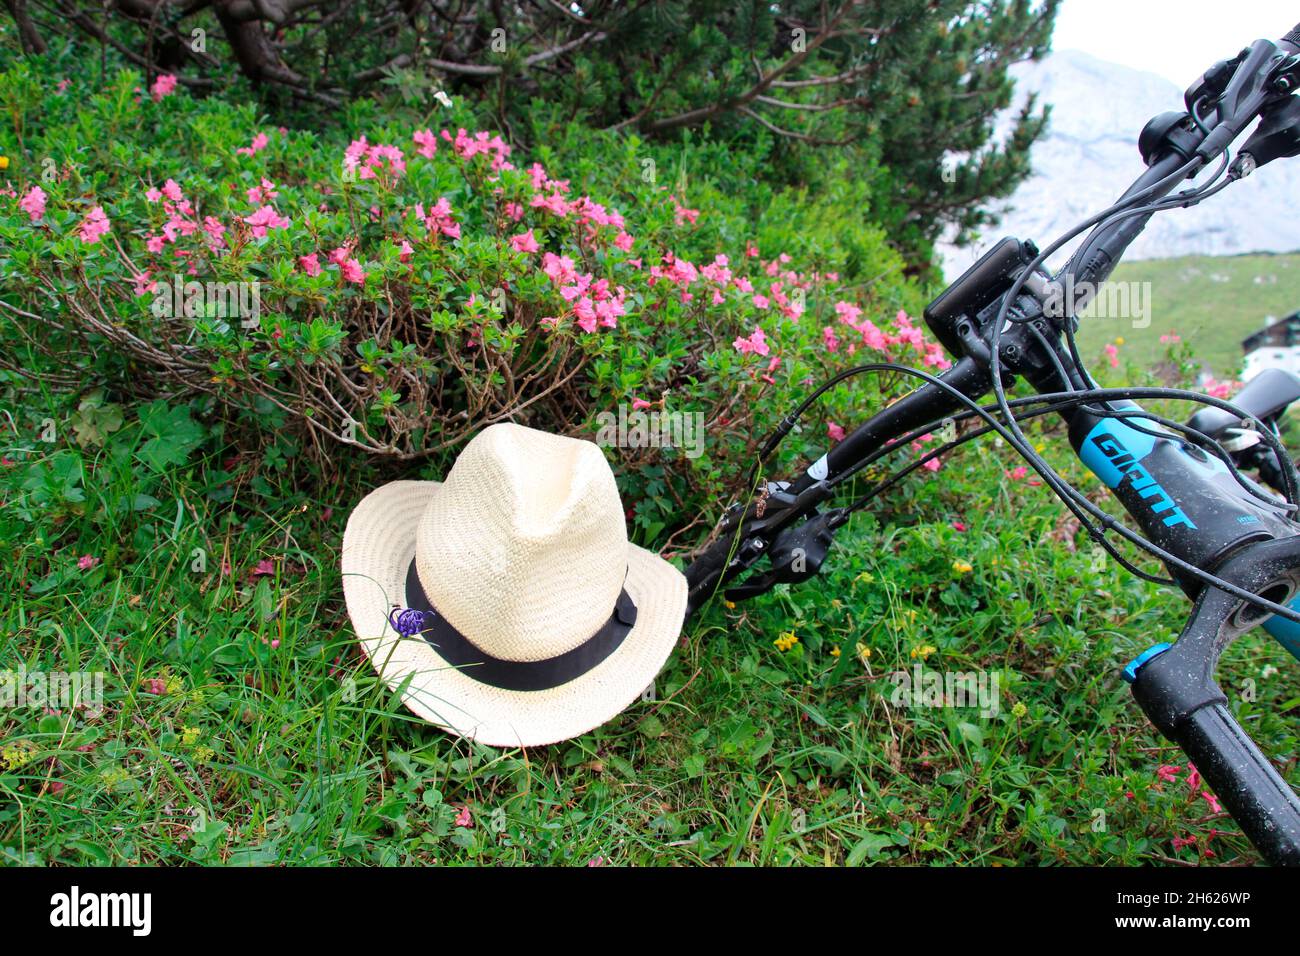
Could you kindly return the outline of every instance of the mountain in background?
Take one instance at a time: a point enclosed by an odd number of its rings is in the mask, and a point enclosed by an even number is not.
[[[1042,247],[1072,226],[1112,204],[1144,169],[1137,147],[1139,133],[1150,117],[1165,111],[1183,109],[1183,91],[1161,76],[1102,61],[1077,50],[1056,51],[1040,62],[1020,64],[1012,69],[1017,83],[1017,107],[1031,90],[1039,93],[1040,102],[1053,104],[1049,130],[1033,147],[1034,174],[1010,198],[992,206],[1003,211],[1001,224],[990,229],[976,246],[961,248],[943,246],[939,251],[946,277],[955,278],[985,249],[1005,234],[1034,240]],[[1130,248],[1125,259],[1147,259],[1194,255],[1224,256],[1252,252],[1300,251],[1300,158],[1278,160],[1200,206],[1159,213]],[[1065,257],[1060,255],[1052,263],[1060,267]]]

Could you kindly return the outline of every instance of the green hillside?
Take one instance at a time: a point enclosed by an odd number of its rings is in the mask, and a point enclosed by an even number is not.
[[[1079,336],[1086,358],[1096,354],[1107,343],[1123,337],[1125,358],[1138,362],[1159,361],[1168,347],[1160,343],[1160,336],[1173,332],[1192,345],[1196,354],[1220,379],[1238,373],[1242,357],[1241,340],[1263,326],[1266,317],[1280,317],[1300,309],[1300,254],[1262,255],[1226,257],[1186,257],[1125,263],[1116,270],[1115,281],[1149,283],[1149,327],[1136,329],[1134,320],[1114,318],[1084,318]]]

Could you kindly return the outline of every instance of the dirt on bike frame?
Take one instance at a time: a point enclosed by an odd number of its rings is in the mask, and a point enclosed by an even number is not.
[[[1030,242],[1003,238],[926,308],[923,318],[956,362],[941,376],[885,362],[848,369],[831,379],[784,419],[760,452],[748,489],[757,494],[726,509],[713,541],[687,568],[690,614],[719,591],[738,601],[814,576],[828,555],[835,531],[869,500],[929,459],[981,434],[997,433],[1033,466],[1099,545],[1135,574],[1178,586],[1194,604],[1178,640],[1150,648],[1124,668],[1135,698],[1154,725],[1185,752],[1262,855],[1273,864],[1300,865],[1300,799],[1234,718],[1213,675],[1222,651],[1234,638],[1261,624],[1300,659],[1300,536],[1296,470],[1277,437],[1277,420],[1300,395],[1300,382],[1286,372],[1266,373],[1253,380],[1231,403],[1174,388],[1099,389],[1084,370],[1074,338],[1079,313],[1153,215],[1162,210],[1199,203],[1272,161],[1300,153],[1300,24],[1279,42],[1260,40],[1207,71],[1185,93],[1185,109],[1155,116],[1142,132],[1138,145],[1148,168],[1116,202],[1041,251]],[[913,391],[858,426],[807,470],[790,481],[761,481],[763,464],[811,404],[832,386],[853,375],[889,370],[922,380]],[[1063,417],[1074,452],[1120,501],[1141,532],[1117,521],[1065,482],[1024,438],[1019,422],[1046,413]],[[949,439],[861,500],[837,507],[831,499],[860,470],[925,433],[943,428]],[[1135,404],[1141,398],[1197,400],[1207,406],[1186,424],[1169,421]],[[1128,563],[1111,540],[1117,536],[1161,559],[1171,578],[1157,578]],[[1092,232],[1054,277],[1042,265],[1058,249],[1089,228]],[[1214,177],[1195,189],[1173,191],[1220,158]],[[1230,164],[1229,148],[1256,118],[1260,123]],[[1008,400],[1006,389],[1019,379],[1033,387],[1033,396]],[[1281,494],[1272,494],[1241,473],[1251,467]],[[950,425],[976,425],[954,439]]]

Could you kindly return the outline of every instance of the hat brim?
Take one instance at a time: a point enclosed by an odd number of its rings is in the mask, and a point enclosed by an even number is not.
[[[603,724],[624,710],[650,686],[669,656],[681,632],[687,601],[687,584],[681,572],[657,555],[629,543],[625,588],[637,607],[636,624],[615,652],[591,670],[569,682],[547,690],[511,691],[481,683],[447,663],[422,636],[402,637],[392,627],[388,617],[394,605],[404,606],[406,576],[416,549],[416,532],[423,512],[442,486],[438,481],[398,481],[380,487],[364,498],[349,517],[342,548],[342,580],[348,612],[364,652],[385,682],[394,689],[405,683],[404,702],[414,713],[441,728],[491,746],[508,747],[538,746],[573,738]]]

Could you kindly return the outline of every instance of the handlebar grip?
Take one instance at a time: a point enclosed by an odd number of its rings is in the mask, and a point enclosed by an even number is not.
[[[1300,799],[1232,716],[1224,703],[1206,705],[1187,717],[1176,735],[1176,740],[1255,846],[1274,865],[1300,865]]]
[[[1286,48],[1289,53],[1300,53],[1300,24],[1297,25],[1279,41],[1279,46]]]

